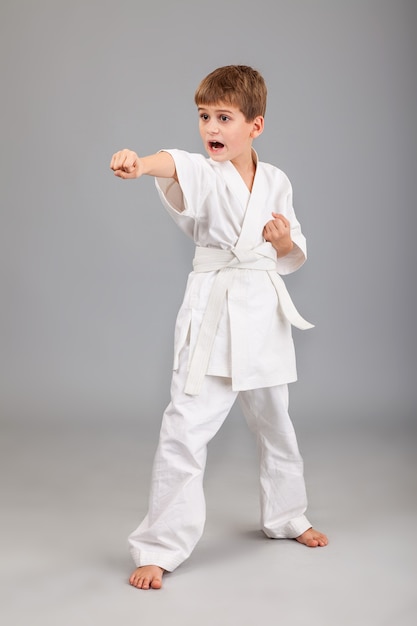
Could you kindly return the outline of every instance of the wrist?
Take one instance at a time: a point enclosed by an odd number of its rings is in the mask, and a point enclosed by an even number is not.
[[[277,252],[277,258],[281,258],[287,255],[293,250],[294,246],[292,239],[288,244],[284,245],[274,246]]]

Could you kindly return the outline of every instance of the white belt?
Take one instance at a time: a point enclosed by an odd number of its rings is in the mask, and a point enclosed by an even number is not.
[[[210,357],[226,295],[236,273],[241,269],[248,269],[267,272],[276,290],[280,308],[286,319],[294,326],[302,330],[312,328],[312,324],[303,319],[296,309],[287,290],[285,283],[276,271],[276,251],[268,244],[264,243],[251,250],[238,249],[227,250],[202,247],[196,247],[193,267],[195,272],[201,272],[218,271],[211,290],[191,360],[184,393],[191,395],[198,395],[208,368]]]

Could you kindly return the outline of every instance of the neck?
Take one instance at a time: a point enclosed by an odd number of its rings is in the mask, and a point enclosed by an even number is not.
[[[231,161],[234,166],[244,181],[250,192],[252,189],[253,183],[256,170],[256,164],[255,155],[252,150],[247,154],[241,155],[237,158]]]

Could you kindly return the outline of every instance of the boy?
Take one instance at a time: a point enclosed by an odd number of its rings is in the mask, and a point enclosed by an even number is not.
[[[179,150],[164,150],[148,157],[139,157],[132,150],[123,150],[113,155],[110,165],[116,176],[125,179],[153,175],[162,203],[182,230],[193,239],[197,247],[183,302],[176,321],[171,400],[163,416],[159,442],[154,462],[148,515],[129,538],[132,555],[137,567],[130,578],[130,584],[140,589],[161,588],[163,571],[172,571],[189,556],[202,534],[205,521],[203,482],[207,445],[221,426],[237,396],[250,427],[256,434],[260,451],[261,520],[263,532],[270,538],[293,538],[310,547],[327,546],[327,537],[312,528],[304,514],[307,506],[302,461],[288,410],[288,384],[296,379],[295,353],[291,333],[291,324],[301,328],[312,327],[297,313],[280,275],[297,270],[306,259],[305,240],[293,210],[291,185],[284,173],[271,165],[259,161],[251,142],[263,132],[267,92],[264,80],[256,70],[246,66],[226,66],[213,71],[200,84],[194,96],[199,114],[199,131],[209,158]]]

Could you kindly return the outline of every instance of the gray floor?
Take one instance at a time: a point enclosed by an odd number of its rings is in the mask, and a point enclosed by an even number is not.
[[[172,623],[184,626],[256,626],[257,622],[282,624],[286,626],[414,626],[417,622],[416,521],[417,517],[415,433],[405,427],[382,424],[379,428],[356,425],[349,430],[335,425],[326,432],[314,433],[303,427],[296,428],[304,458],[310,502],[309,516],[317,527],[327,532],[332,543],[325,549],[310,550],[292,541],[269,541],[257,531],[258,512],[256,458],[253,442],[244,424],[232,417],[211,445],[206,480],[208,519],[204,536],[190,560],[166,578],[162,592],[133,590],[126,582],[132,566],[127,550],[126,537],[145,512],[150,468],[156,437],[156,429],[143,441],[139,426],[129,420],[116,424],[109,421],[18,421],[5,423],[2,428],[1,449],[2,512],[1,517],[1,623],[10,626],[34,625],[51,626],[105,626]]]

